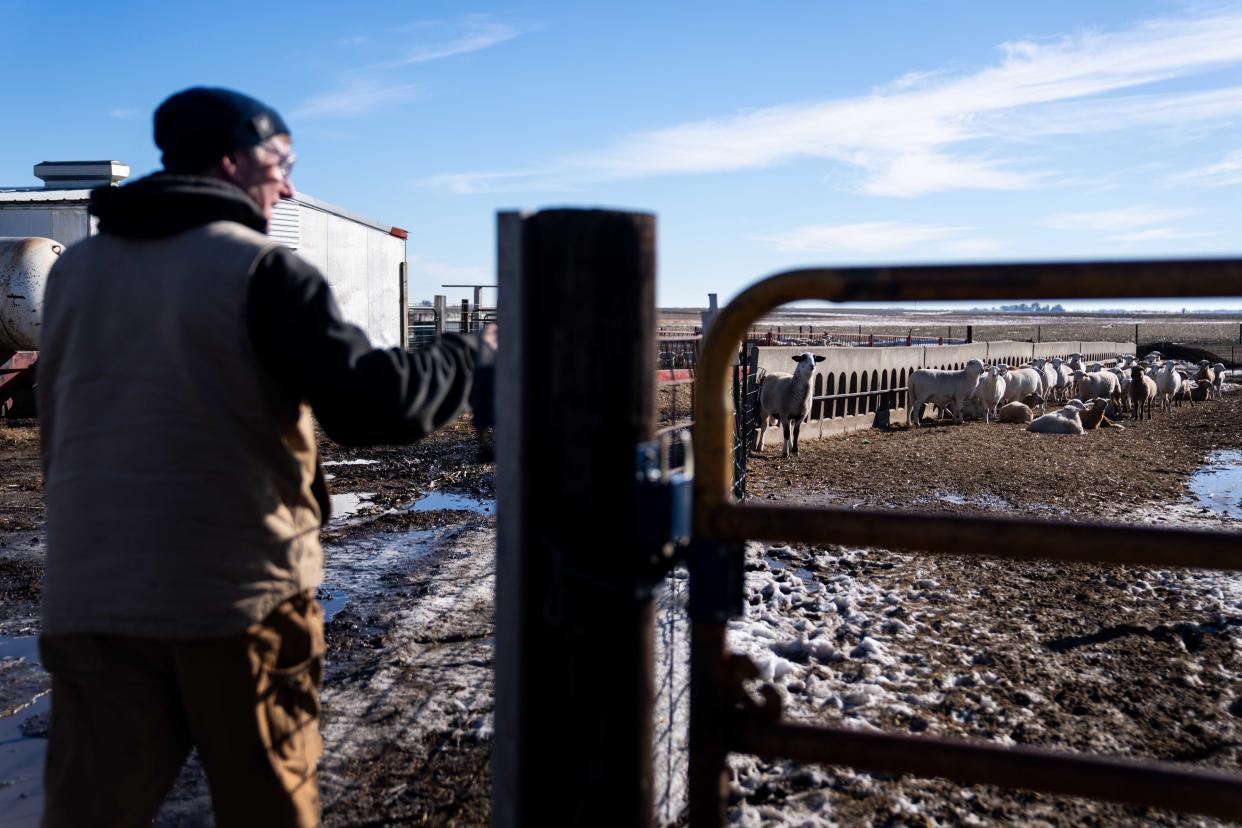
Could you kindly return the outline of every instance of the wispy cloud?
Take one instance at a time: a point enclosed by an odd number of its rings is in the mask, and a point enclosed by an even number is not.
[[[554,168],[504,172],[487,172],[483,171],[442,174],[418,180],[416,184],[442,190],[461,195],[520,190],[534,185],[543,190],[568,191],[574,189],[574,185],[567,182],[556,183],[558,171]]]
[[[1220,162],[1188,171],[1174,176],[1170,179],[1175,183],[1186,183],[1210,186],[1233,186],[1242,184],[1242,148],[1229,154]]]
[[[1083,212],[1071,212],[1054,214],[1043,221],[1041,225],[1054,229],[1061,229],[1091,231],[1119,231],[1147,227],[1197,214],[1196,210],[1173,208],[1155,208],[1141,205],[1110,210]]]
[[[404,80],[395,80],[393,70],[482,50],[516,37],[522,32],[518,27],[480,15],[472,15],[453,23],[425,21],[402,27],[396,33],[403,38],[415,37],[420,43],[387,49],[403,52],[399,58],[345,70],[335,88],[314,96],[303,102],[292,114],[300,118],[348,118],[362,116],[382,107],[417,99],[421,87]],[[362,33],[341,38],[336,41],[338,46],[353,47],[372,44],[372,38]]]
[[[946,189],[977,188],[1013,190],[1038,186],[1059,170],[1037,168],[1029,143],[1033,135],[1084,134],[1137,126],[1170,127],[1242,115],[1242,86],[1191,94],[1167,86],[1140,93],[1140,87],[1242,65],[1242,11],[1234,9],[1179,18],[1156,18],[1119,31],[1082,33],[1047,41],[1016,41],[1002,44],[999,63],[972,74],[954,76],[934,71],[911,73],[863,96],[794,105],[780,105],[624,136],[608,147],[559,158],[533,169],[443,175],[437,182],[460,192],[523,190],[632,178],[759,169],[810,157],[833,163],[830,181],[844,188],[877,195],[909,197]],[[1009,155],[996,155],[998,146],[1008,148]]]
[[[127,120],[139,117],[140,113],[137,109],[118,107],[111,110],[109,114],[113,118]]]
[[[917,245],[945,240],[961,235],[968,228],[936,225],[910,224],[887,221],[836,225],[814,225],[798,227],[783,233],[764,236],[756,236],[757,240],[769,242],[778,250],[784,252],[834,252],[847,251],[869,253],[880,253],[908,249]]]
[[[387,84],[373,80],[354,78],[336,89],[310,98],[292,113],[293,118],[348,118],[364,115],[382,107],[414,99],[418,94],[418,85],[405,83]]]
[[[1135,242],[1162,241],[1203,238],[1212,237],[1214,233],[1204,231],[1170,227],[1159,227],[1118,235],[1111,238],[1118,241]]]
[[[438,38],[429,38],[430,42],[420,43],[407,49],[401,58],[379,63],[367,68],[389,69],[414,64],[418,64],[483,50],[517,37],[521,32],[517,27],[480,15],[472,15],[449,27],[454,31]],[[415,31],[439,29],[443,26],[420,24]]]

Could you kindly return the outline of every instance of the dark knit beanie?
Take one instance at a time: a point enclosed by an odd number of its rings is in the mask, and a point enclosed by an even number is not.
[[[273,136],[290,132],[285,122],[275,110],[255,99],[235,91],[219,88],[194,87],[172,95],[157,108],[154,117],[154,141],[163,152],[162,163],[168,172],[189,173],[202,171],[232,152],[264,142]]]

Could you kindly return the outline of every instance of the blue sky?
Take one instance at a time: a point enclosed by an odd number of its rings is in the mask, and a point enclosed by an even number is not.
[[[1239,255],[1242,200],[1242,3],[1124,2],[690,2],[461,4],[440,2],[155,4],[0,1],[8,117],[0,135],[0,185],[35,185],[30,168],[39,161],[112,157],[142,175],[159,167],[150,136],[150,112],[169,93],[197,83],[235,87],[275,105],[291,124],[299,158],[294,183],[307,193],[410,230],[411,298],[430,298],[445,283],[493,283],[495,211],[556,206],[601,206],[652,211],[659,216],[659,304],[703,306],[710,291],[725,300],[761,276],[800,265]],[[1238,306],[1237,300],[1174,300],[1177,308]]]

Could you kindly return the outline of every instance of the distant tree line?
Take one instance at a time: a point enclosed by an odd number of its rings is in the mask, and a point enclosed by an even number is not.
[[[1064,313],[1066,309],[1061,305],[1041,304],[1037,302],[1000,305],[998,310],[1004,312],[1033,313]]]

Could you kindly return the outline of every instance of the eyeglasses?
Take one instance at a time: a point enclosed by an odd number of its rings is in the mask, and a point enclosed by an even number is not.
[[[273,154],[277,157],[276,165],[285,181],[289,181],[293,167],[296,160],[296,153],[291,149],[285,150],[273,141],[269,141],[259,145],[266,151]]]

